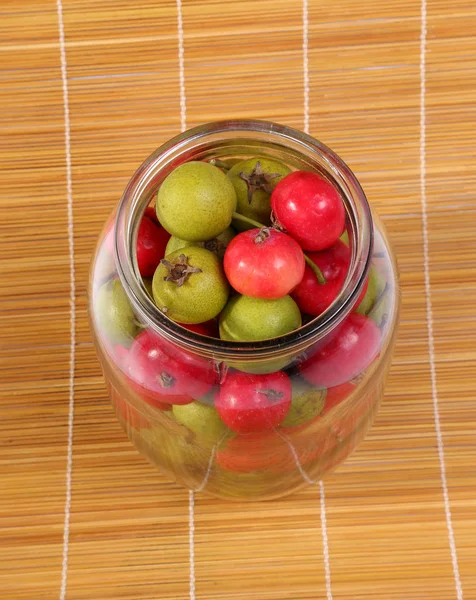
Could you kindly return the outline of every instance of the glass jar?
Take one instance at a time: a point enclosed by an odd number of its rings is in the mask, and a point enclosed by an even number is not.
[[[99,239],[90,274],[90,322],[97,351],[115,412],[133,444],[168,477],[191,489],[222,498],[255,500],[282,497],[318,480],[345,460],[362,440],[373,421],[381,399],[393,352],[399,312],[399,293],[396,261],[382,224],[371,212],[363,191],[348,166],[326,146],[301,132],[273,123],[250,120],[215,122],[189,130],[169,141],[152,154],[133,175],[118,206]],[[139,272],[135,250],[139,225],[147,207],[154,204],[156,192],[167,175],[183,162],[240,159],[260,156],[281,161],[291,169],[310,170],[321,174],[339,190],[346,208],[346,228],[351,257],[347,277],[333,304],[321,316],[305,319],[301,328],[281,337],[257,342],[230,342],[197,334],[170,320],[155,305]],[[282,424],[264,433],[234,433],[220,420],[213,401],[235,373],[250,373],[251,377],[278,376],[291,380],[294,410]],[[365,285],[368,291],[362,306]]]

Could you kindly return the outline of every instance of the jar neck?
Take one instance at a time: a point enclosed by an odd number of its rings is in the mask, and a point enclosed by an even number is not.
[[[309,136],[291,128],[269,122],[250,120],[229,120],[202,125],[179,135],[160,147],[140,166],[126,187],[117,212],[114,241],[118,274],[134,310],[149,328],[184,348],[218,360],[254,360],[258,357],[272,358],[284,355],[296,355],[324,337],[342,321],[351,310],[362,290],[369,266],[373,243],[373,228],[371,212],[363,190],[349,167],[333,152],[323,144]],[[264,341],[239,343],[207,338],[181,327],[162,314],[150,299],[139,273],[135,252],[138,229],[145,209],[168,174],[182,163],[194,160],[226,159],[239,157],[244,159],[257,155],[281,161],[293,169],[310,170],[320,173],[339,190],[346,209],[351,261],[345,282],[335,301],[325,312],[297,330],[281,337]]]

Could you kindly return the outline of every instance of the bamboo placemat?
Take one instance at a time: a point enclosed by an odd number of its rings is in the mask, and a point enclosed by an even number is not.
[[[476,86],[476,6],[473,0],[315,1],[113,0],[2,0],[0,7],[1,248],[0,597],[6,600],[66,600],[249,599],[456,600],[476,598],[476,319],[476,175],[474,141]],[[350,460],[323,483],[287,499],[265,504],[229,504],[190,493],[164,480],[133,450],[112,414],[89,335],[86,316],[87,273],[95,238],[134,170],[153,149],[185,127],[227,117],[257,117],[306,129],[337,151],[355,171],[393,238],[401,269],[403,308],[399,340],[384,404],[371,434]]]

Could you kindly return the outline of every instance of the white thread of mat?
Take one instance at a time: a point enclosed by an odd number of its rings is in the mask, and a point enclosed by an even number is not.
[[[186,128],[186,100],[185,87],[184,64],[184,34],[183,27],[182,4],[182,0],[176,0],[177,22],[178,46],[179,72],[180,107],[181,129],[182,133]],[[190,490],[189,493],[189,561],[190,565],[189,582],[189,596],[190,600],[195,600],[195,575],[194,552],[194,534],[195,530],[194,519],[194,491]]]
[[[181,127],[182,133],[186,128],[186,102],[185,87],[184,64],[184,34],[183,27],[182,4],[181,0],[176,0],[177,14],[178,49],[179,67],[180,104]]]
[[[459,571],[457,554],[452,521],[446,474],[444,445],[441,428],[438,401],[434,345],[433,318],[429,261],[429,243],[426,186],[426,62],[427,40],[427,5],[426,0],[422,0],[421,5],[420,59],[420,188],[422,215],[425,294],[427,309],[427,324],[431,382],[434,417],[442,487],[446,520],[456,591],[458,600],[463,600],[463,594]]]
[[[200,492],[204,490],[208,482],[209,477],[211,472],[215,456],[217,448],[220,444],[222,442],[218,442],[218,444],[214,445],[212,449],[212,450],[205,475],[203,480],[199,487],[195,489],[195,492]]]
[[[63,548],[61,585],[60,592],[60,600],[65,600],[67,584],[70,519],[72,476],[73,430],[74,418],[74,385],[75,363],[75,295],[76,294],[74,256],[73,212],[72,177],[69,104],[67,78],[67,63],[66,56],[62,0],[57,0],[57,11],[59,35],[61,70],[63,94],[66,165],[67,193],[68,240],[69,250],[70,274],[70,360],[69,369],[69,405],[68,428],[68,440],[66,478],[66,493],[64,517]]]
[[[300,472],[301,476],[307,484],[314,485],[319,482],[317,482],[311,479],[303,468],[300,462],[298,455],[294,446],[288,438],[280,433],[278,430],[274,430],[278,435],[282,439],[286,442],[290,450],[297,468]]]
[[[320,495],[320,514],[322,534],[323,550],[325,569],[326,592],[327,596],[327,600],[332,600],[331,574],[327,530],[327,524],[325,502],[325,494],[324,485],[322,481],[319,481]]]
[[[303,0],[303,76],[304,100],[304,132],[309,135],[309,97],[310,93],[308,48],[309,46],[309,27],[308,4],[308,0]],[[326,514],[325,495],[324,485],[322,481],[319,481],[320,497],[320,514],[325,574],[327,600],[332,600],[331,576]]]
[[[317,482],[311,479],[307,474],[300,463],[296,450],[290,440],[280,434],[280,437],[285,440],[292,453],[295,463],[301,475],[306,482],[310,484],[319,484],[320,496],[320,514],[324,562],[325,570],[326,592],[327,600],[332,600],[331,576],[330,569],[330,562],[327,529],[327,525],[325,501],[325,493],[323,481],[321,479]]]

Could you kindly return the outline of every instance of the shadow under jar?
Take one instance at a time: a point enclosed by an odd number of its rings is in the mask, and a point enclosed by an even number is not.
[[[214,122],[190,130],[165,143],[144,162],[131,179],[118,206],[99,239],[90,274],[90,322],[97,351],[116,414],[133,444],[168,477],[191,489],[222,498],[255,500],[279,498],[316,482],[348,457],[365,436],[373,421],[381,399],[394,347],[399,311],[399,293],[396,261],[382,224],[371,212],[363,191],[347,165],[326,146],[301,132],[273,123],[249,120]],[[344,202],[351,261],[345,281],[333,304],[322,315],[307,320],[300,328],[282,337],[256,342],[230,342],[197,334],[170,320],[155,306],[139,273],[135,251],[139,226],[147,206],[154,204],[157,190],[168,174],[184,162],[251,158],[257,156],[278,160],[293,170],[311,170],[323,176],[337,188]],[[214,407],[215,396],[234,372],[269,373],[279,370],[291,379],[293,395],[305,394],[308,410],[265,433],[235,434],[220,420]],[[354,318],[367,280],[371,279],[376,294],[367,309],[367,318],[372,324],[374,344],[359,348],[357,366],[342,337],[356,334],[348,325]],[[179,421],[171,407],[194,402],[197,420],[188,427]],[[178,380],[183,383],[178,394],[169,382]],[[114,297],[114,310],[109,310]]]

